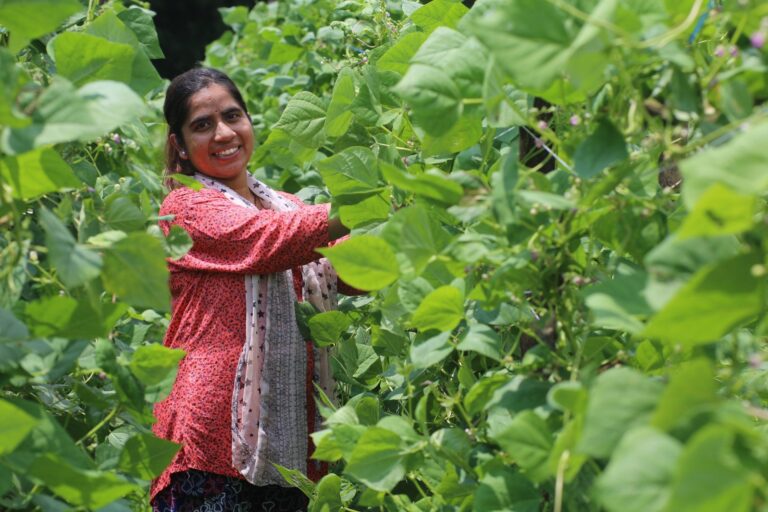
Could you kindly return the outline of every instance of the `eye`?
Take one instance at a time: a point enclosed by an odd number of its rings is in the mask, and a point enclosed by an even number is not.
[[[195,123],[194,123],[192,127],[193,131],[199,132],[207,130],[210,126],[210,122],[207,120],[202,120]]]
[[[225,116],[228,121],[236,121],[242,118],[243,116],[242,112],[238,110],[234,110],[227,113]]]

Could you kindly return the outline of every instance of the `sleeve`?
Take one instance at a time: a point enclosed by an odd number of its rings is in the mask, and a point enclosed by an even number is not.
[[[315,248],[328,246],[328,205],[306,205],[296,210],[288,212],[246,208],[235,205],[219,192],[210,190],[193,191],[189,189],[177,189],[167,196],[160,211],[161,216],[174,215],[173,221],[161,221],[160,226],[166,234],[174,224],[183,228],[192,238],[193,246],[187,254],[178,260],[170,261],[171,268],[218,272],[270,274],[305,264],[318,258]]]

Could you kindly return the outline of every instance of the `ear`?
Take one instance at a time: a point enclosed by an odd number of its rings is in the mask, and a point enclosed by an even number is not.
[[[169,136],[169,140],[171,144],[176,150],[179,154],[180,158],[185,160],[189,159],[187,152],[183,148],[182,144],[180,144],[176,135],[172,133]]]

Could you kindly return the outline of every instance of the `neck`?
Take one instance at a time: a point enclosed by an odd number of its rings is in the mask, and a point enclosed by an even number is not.
[[[245,171],[232,178],[211,178],[225,185],[238,194],[250,202],[253,202],[252,194],[248,186],[247,171]]]

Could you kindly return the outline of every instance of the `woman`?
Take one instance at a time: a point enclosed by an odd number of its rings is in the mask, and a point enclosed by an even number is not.
[[[306,509],[307,500],[299,490],[288,486],[275,469],[273,463],[317,477],[319,469],[309,462],[308,434],[314,427],[313,377],[323,382],[330,393],[326,354],[318,354],[300,337],[294,314],[294,301],[303,297],[325,310],[335,301],[336,286],[334,269],[314,251],[347,233],[338,219],[329,219],[329,205],[304,206],[296,197],[276,192],[251,177],[245,169],[255,145],[252,126],[243,98],[234,83],[220,71],[200,68],[175,77],[168,89],[163,112],[169,127],[166,149],[167,173],[191,175],[203,186],[198,191],[176,184],[161,206],[160,215],[173,217],[160,223],[166,234],[174,224],[183,227],[193,239],[192,249],[179,260],[169,260],[172,315],[164,345],[186,350],[170,397],[155,406],[157,436],[179,443],[182,447],[166,471],[152,483],[151,496],[154,511],[199,510],[255,510],[290,511]]]

